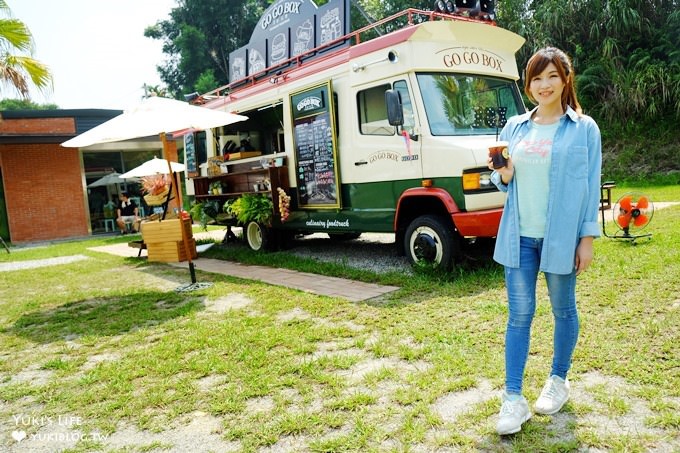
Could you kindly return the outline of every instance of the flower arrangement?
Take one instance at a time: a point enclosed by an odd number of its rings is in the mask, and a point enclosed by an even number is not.
[[[156,175],[141,177],[141,183],[144,194],[145,192],[144,199],[148,206],[155,206],[163,204],[165,201],[169,192],[168,182],[165,175],[161,174]]]
[[[168,183],[164,174],[159,174],[157,175],[145,176],[141,178],[142,187],[145,193],[153,195],[157,195],[162,193],[168,189]]]
[[[285,222],[290,214],[290,202],[291,198],[281,187],[277,187],[277,191],[279,196],[278,204],[280,214],[281,222]]]

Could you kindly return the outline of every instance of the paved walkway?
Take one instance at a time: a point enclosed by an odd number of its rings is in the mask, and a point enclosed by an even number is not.
[[[39,268],[41,267],[58,265],[63,264],[67,264],[78,261],[88,259],[88,257],[84,255],[73,255],[71,256],[66,256],[36,260],[18,261],[13,261],[2,263],[0,263],[0,272],[6,272],[19,270]]]
[[[269,284],[282,286],[316,294],[334,297],[341,297],[354,302],[371,299],[399,289],[398,287],[373,284],[351,280],[264,266],[248,265],[222,260],[204,258],[200,257],[192,261],[196,270],[223,274],[241,278],[261,281]],[[91,250],[127,257],[137,257],[138,249],[129,247],[126,243],[89,248]],[[167,263],[173,266],[185,268],[189,267],[187,261],[178,263]],[[142,256],[146,256],[146,251],[142,251]],[[200,233],[195,236],[200,238]]]

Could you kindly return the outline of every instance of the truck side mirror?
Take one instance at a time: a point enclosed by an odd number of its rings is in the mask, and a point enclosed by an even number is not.
[[[388,121],[391,126],[402,126],[404,123],[404,119],[402,103],[400,94],[397,90],[391,89],[385,90],[385,99],[387,110]]]

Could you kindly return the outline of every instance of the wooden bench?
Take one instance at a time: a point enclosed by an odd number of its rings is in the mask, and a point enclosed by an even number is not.
[[[139,257],[141,256],[142,250],[148,249],[144,241],[142,240],[136,240],[128,243],[129,248],[130,247],[139,249],[138,256]]]
[[[614,181],[606,181],[601,184],[601,192],[600,207],[599,209],[603,211],[611,208],[612,199],[611,198],[611,193],[612,189],[616,187]]]

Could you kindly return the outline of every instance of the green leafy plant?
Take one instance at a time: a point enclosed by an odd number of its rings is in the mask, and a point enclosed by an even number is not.
[[[266,225],[270,224],[273,214],[273,203],[271,199],[264,195],[258,194],[246,194],[233,201],[227,208],[229,213],[233,214],[241,224],[245,224],[251,221],[255,221]]]
[[[235,199],[227,199],[223,205],[222,209],[224,213],[229,213],[227,214],[233,215],[233,213],[231,211],[231,205],[234,203]]]
[[[216,201],[207,201],[205,202],[194,202],[190,208],[189,212],[194,221],[198,221],[203,229],[207,231],[207,225],[216,220],[220,211],[219,203]]]

